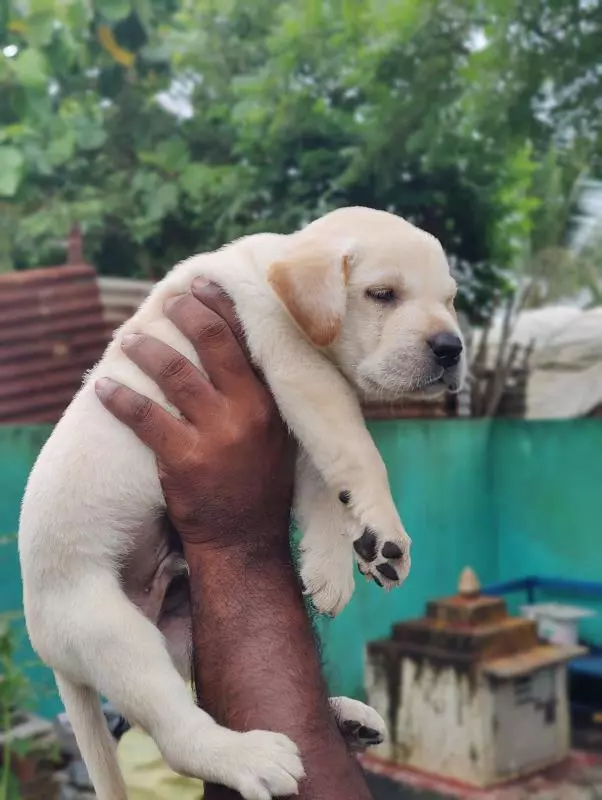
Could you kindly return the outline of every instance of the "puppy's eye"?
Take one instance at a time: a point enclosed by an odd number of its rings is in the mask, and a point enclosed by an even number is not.
[[[396,298],[396,293],[394,289],[382,287],[377,288],[371,288],[366,290],[366,296],[380,303],[392,303]]]

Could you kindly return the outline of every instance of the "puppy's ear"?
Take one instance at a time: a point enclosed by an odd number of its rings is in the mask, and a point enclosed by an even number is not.
[[[333,343],[339,332],[346,306],[346,290],[349,274],[351,256],[348,250],[313,240],[306,240],[294,245],[285,257],[271,265],[268,272],[268,281],[295,322],[316,347],[325,347]]]

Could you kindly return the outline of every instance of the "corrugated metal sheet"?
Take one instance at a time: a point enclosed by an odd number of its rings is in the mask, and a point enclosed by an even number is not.
[[[0,424],[56,423],[80,385],[83,375],[100,357],[110,337],[110,331],[103,317],[95,270],[88,265],[80,264],[10,273],[0,276]]]
[[[445,418],[457,416],[457,401],[455,396],[446,396],[436,399],[408,399],[395,403],[366,403],[363,409],[365,418],[371,420],[412,419],[428,419]]]
[[[150,292],[153,286],[153,282],[122,278],[108,277],[99,277],[98,281],[102,306],[105,320],[112,330],[116,329],[132,316]]]

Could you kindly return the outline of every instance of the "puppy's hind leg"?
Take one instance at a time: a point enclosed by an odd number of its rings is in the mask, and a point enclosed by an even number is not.
[[[85,728],[89,725],[97,726],[98,716],[91,705],[93,697],[85,687],[93,687],[108,698],[131,722],[138,724],[153,737],[169,765],[177,772],[231,787],[248,800],[264,800],[297,792],[297,781],[304,775],[296,746],[285,735],[260,731],[238,733],[219,726],[209,715],[196,706],[186,683],[179,675],[170,658],[161,634],[126,597],[113,574],[97,572],[67,589],[44,598],[44,607],[52,606],[52,613],[46,616],[40,604],[29,616],[30,634],[35,647],[59,674],[59,682],[72,715],[71,721],[91,774],[96,780],[99,800],[121,800],[120,786],[104,792],[102,775],[106,773],[106,748],[100,752],[93,747],[95,735]]]
[[[77,685],[66,679],[60,673],[55,672],[56,683],[68,717],[75,733],[79,749],[86,765],[98,798],[111,798],[115,800],[127,800],[127,790],[120,772],[115,752],[115,742],[109,731],[103,714],[99,695],[95,690],[83,685]]]

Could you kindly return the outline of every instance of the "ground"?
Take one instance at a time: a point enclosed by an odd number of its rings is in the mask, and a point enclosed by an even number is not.
[[[534,777],[489,790],[484,790],[455,786],[436,779],[387,765],[374,759],[364,759],[364,765],[367,769],[368,780],[375,800],[602,800],[602,756],[575,752],[567,762]]]
[[[441,795],[430,792],[425,792],[411,788],[406,787],[387,778],[380,776],[368,774],[368,782],[375,800],[440,800]]]

